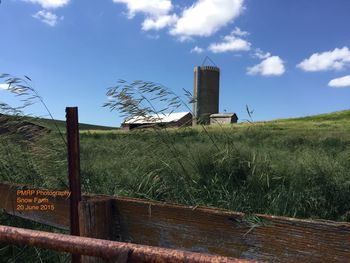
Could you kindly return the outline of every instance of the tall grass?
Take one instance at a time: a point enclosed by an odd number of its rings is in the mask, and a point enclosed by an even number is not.
[[[173,202],[194,206],[201,205],[224,208],[247,213],[264,213],[302,218],[326,219],[350,222],[350,135],[348,131],[350,127],[349,111],[337,113],[334,122],[329,114],[325,119],[320,117],[259,123],[247,123],[218,126],[201,126],[179,129],[154,127],[154,130],[114,131],[86,131],[81,133],[81,171],[83,192],[130,196],[154,200]],[[51,188],[65,189],[67,185],[66,150],[59,133],[43,133],[32,140],[28,140],[13,132],[0,135],[0,180]],[[59,262],[68,259],[64,255],[50,254],[40,250],[17,247],[1,244],[0,249],[0,256],[8,262],[23,262],[28,258],[33,258],[31,262]],[[133,102],[132,114],[148,115],[154,113],[160,104],[150,106],[154,101],[150,95],[147,99],[142,99],[142,92],[137,92],[138,99]],[[4,224],[12,224],[29,228],[39,227],[39,225],[11,217],[0,213],[0,222]],[[171,99],[164,102],[176,108],[181,101],[173,93],[166,93]],[[107,106],[118,107],[117,101],[112,99]],[[114,98],[118,99],[119,91],[115,90]],[[142,105],[137,104],[141,99]],[[165,111],[172,111],[172,107]]]
[[[200,204],[227,208],[250,213],[255,212],[290,216],[348,220],[350,207],[349,203],[350,179],[348,137],[341,139],[331,136],[317,135],[302,127],[303,122],[287,129],[273,123],[270,127],[266,125],[259,125],[249,122],[239,130],[219,125],[215,128],[200,126],[192,131],[197,131],[196,135],[186,136],[186,131],[179,130],[165,131],[164,135],[169,140],[154,141],[154,133],[147,134],[137,133],[133,135],[140,139],[134,149],[147,148],[140,152],[140,158],[133,152],[134,159],[139,162],[137,166],[137,175],[133,174],[136,191],[129,192],[128,194],[160,200],[178,202],[194,205]],[[172,112],[184,102],[165,87],[154,83],[138,81],[130,84],[121,80],[117,86],[110,88],[107,93],[111,100],[106,105],[112,110],[119,110],[128,118],[161,114],[168,111]],[[155,106],[160,104],[158,100],[166,104],[158,113]],[[194,102],[197,98],[192,98],[190,93],[186,92],[187,98]],[[175,151],[175,158],[169,156],[170,148]],[[247,107],[247,113],[252,121],[252,111]],[[337,115],[336,119],[348,122]],[[146,140],[148,146],[141,147]]]
[[[349,221],[350,199],[349,157],[350,153],[349,140],[345,144],[339,144],[336,150],[327,141],[337,139],[330,136],[324,139],[315,136],[311,139],[297,140],[299,135],[296,130],[290,129],[288,134],[277,134],[271,129],[271,133],[278,143],[273,144],[270,137],[247,136],[244,127],[239,127],[232,135],[236,148],[226,146],[226,136],[215,134],[220,150],[210,145],[209,139],[203,135],[199,128],[189,132],[172,134],[181,157],[185,162],[190,178],[179,176],[182,170],[165,145],[161,144],[153,132],[142,133],[138,132],[111,134],[113,133],[82,134],[81,142],[83,185],[86,191],[130,196],[172,202],[177,202],[189,205],[202,205],[225,208],[237,211],[253,213],[265,213],[303,218],[317,218]],[[187,161],[196,158],[194,165]],[[192,148],[192,154],[188,150],[188,146]],[[259,133],[256,126],[254,132]]]
[[[7,91],[19,98],[19,105],[15,106],[10,105],[5,102],[0,102],[0,181],[32,185],[37,187],[58,188],[62,189],[67,187],[65,171],[65,158],[64,144],[61,137],[56,134],[47,134],[46,131],[38,132],[33,125],[30,125],[28,117],[24,115],[23,110],[34,103],[38,101],[48,110],[43,100],[35,90],[30,85],[30,78],[26,77],[22,79],[10,76],[9,74],[1,74],[0,79],[5,78],[5,83],[9,84]],[[61,252],[61,254],[37,248],[0,243],[0,256],[1,262],[67,262],[70,256]],[[49,227],[16,217],[8,215],[0,211],[0,224],[50,231],[58,231],[53,228]],[[34,122],[38,119],[33,117],[29,119]]]

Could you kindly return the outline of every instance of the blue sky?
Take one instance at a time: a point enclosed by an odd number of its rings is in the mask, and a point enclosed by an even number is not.
[[[42,96],[55,118],[64,119],[66,106],[78,106],[80,122],[114,126],[118,126],[122,120],[118,112],[110,112],[101,105],[107,101],[106,88],[112,86],[120,79],[131,81],[139,79],[161,83],[182,96],[184,88],[193,91],[193,68],[201,64],[207,55],[221,68],[220,111],[236,112],[241,120],[248,118],[245,108],[246,103],[254,111],[253,120],[263,120],[310,115],[340,110],[349,109],[350,95],[350,0],[298,0],[292,1],[270,0],[199,0],[195,1],[173,0],[101,0],[97,1],[75,0],[2,0],[0,7],[0,72],[19,76],[28,75],[33,81],[33,86]],[[5,85],[0,84],[0,100],[15,103],[7,93]],[[44,108],[38,104],[28,110],[35,115],[46,115]]]

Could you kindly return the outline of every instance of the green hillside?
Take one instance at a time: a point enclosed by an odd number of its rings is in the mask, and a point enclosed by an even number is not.
[[[350,138],[350,133],[348,132],[350,129],[350,110],[345,110],[336,112],[311,116],[297,118],[279,119],[270,121],[250,123],[242,123],[236,127],[252,127],[252,126],[261,131],[269,131],[275,133],[279,131],[284,134],[287,133],[291,136],[300,136],[308,134],[312,137],[322,136],[323,137],[332,136],[335,134],[339,134],[338,139],[343,137]]]
[[[32,122],[53,130],[55,130],[57,125],[61,131],[65,131],[66,127],[66,122],[61,120],[56,120],[41,118],[35,118],[37,119],[33,119]],[[91,124],[81,123],[79,123],[79,129],[82,130],[109,130],[118,129],[114,127],[103,126]]]
[[[339,111],[335,112],[322,114],[310,116],[296,118],[285,119],[275,120],[279,122],[298,121],[348,121],[349,123],[350,119],[350,110],[342,110],[344,111]]]
[[[42,126],[49,129],[55,131],[58,127],[63,133],[66,129],[66,122],[61,120],[54,120],[45,118],[22,116],[0,115],[0,120],[8,120],[25,121]],[[105,126],[95,125],[93,124],[79,123],[79,128],[81,131],[90,130],[110,130],[117,129],[119,128]]]

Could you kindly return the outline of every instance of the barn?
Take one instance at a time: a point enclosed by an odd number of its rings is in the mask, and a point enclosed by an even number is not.
[[[192,125],[192,116],[191,112],[178,112],[174,113],[170,113],[160,114],[145,116],[136,116],[132,118],[125,120],[121,125],[122,129],[129,130],[133,129],[138,128],[163,127],[183,127]]]

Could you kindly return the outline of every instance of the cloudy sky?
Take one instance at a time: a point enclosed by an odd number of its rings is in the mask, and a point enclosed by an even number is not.
[[[183,89],[193,90],[193,67],[200,65],[207,56],[221,69],[220,102],[220,111],[236,112],[241,120],[248,118],[244,105],[254,109],[253,120],[263,120],[310,115],[350,108],[350,0],[298,0],[292,1],[270,0],[103,0],[96,1],[76,0],[2,0],[0,7],[0,73],[8,73],[18,76],[28,75],[34,82],[34,88],[41,94],[55,118],[64,119],[66,106],[78,106],[82,122],[118,126],[122,119],[117,112],[110,112],[100,106],[108,100],[105,95],[106,89],[116,83],[117,79],[154,81],[163,84],[179,95],[183,94]],[[0,101],[12,102],[13,98],[7,95],[6,86],[0,83]],[[44,115],[45,111],[39,104],[30,109],[32,114]]]

